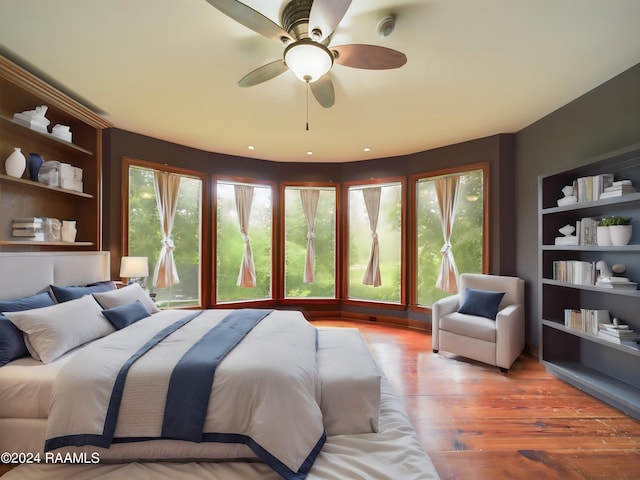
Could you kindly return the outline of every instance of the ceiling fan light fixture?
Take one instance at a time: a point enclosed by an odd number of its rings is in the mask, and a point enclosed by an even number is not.
[[[303,38],[287,46],[284,53],[284,61],[287,66],[300,80],[308,83],[316,81],[328,72],[331,68],[333,64],[333,56],[327,47],[308,38]]]

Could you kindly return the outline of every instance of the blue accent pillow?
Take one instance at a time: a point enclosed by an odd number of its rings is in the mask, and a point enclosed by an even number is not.
[[[83,286],[73,286],[61,287],[63,286],[50,285],[51,292],[57,303],[61,303],[83,297],[85,295],[95,293],[111,291],[116,289],[115,282],[108,280],[110,281],[103,281],[90,284]]]
[[[500,303],[506,292],[485,291],[468,288],[465,291],[463,301],[458,310],[459,313],[480,316],[495,320],[498,312]]]
[[[0,314],[0,367],[13,360],[25,356],[29,354],[24,341],[23,332],[16,327],[6,316]],[[0,312],[12,312],[21,311],[50,306],[54,304],[53,300],[47,291],[35,295],[14,300],[6,301],[0,301]]]
[[[115,328],[119,330],[136,322],[146,317],[150,316],[150,314],[143,304],[138,300],[124,305],[104,310],[102,312]]]

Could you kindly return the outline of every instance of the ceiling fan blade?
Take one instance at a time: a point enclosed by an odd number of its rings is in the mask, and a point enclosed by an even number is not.
[[[327,73],[321,77],[316,81],[309,84],[312,92],[314,96],[320,105],[326,108],[333,106],[335,99],[335,94],[333,84],[330,75]]]
[[[341,65],[354,68],[367,69],[394,69],[403,66],[407,61],[406,55],[398,51],[384,47],[372,45],[358,44],[351,44],[334,47],[330,49],[338,53],[333,62]]]
[[[266,37],[272,39],[285,43],[293,41],[292,37],[281,27],[271,20],[252,8],[236,0],[207,0],[207,2],[237,22]]]
[[[262,66],[252,71],[239,80],[238,85],[241,87],[248,87],[256,85],[272,79],[288,70],[287,66],[282,59],[280,59]]]
[[[343,18],[351,3],[351,0],[315,0],[312,5],[309,17],[309,28],[310,36],[317,41],[321,41],[331,35]],[[312,32],[318,29],[321,33],[320,39],[313,37]]]

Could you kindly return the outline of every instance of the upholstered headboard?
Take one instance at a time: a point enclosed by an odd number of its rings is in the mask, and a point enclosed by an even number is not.
[[[64,286],[75,285],[83,285],[94,282],[110,279],[110,267],[109,252],[30,252],[24,253],[0,252],[0,300],[14,299],[34,294],[44,290],[51,284]]]

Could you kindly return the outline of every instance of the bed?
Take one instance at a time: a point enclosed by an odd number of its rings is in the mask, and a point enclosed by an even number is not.
[[[159,310],[133,287],[99,291],[109,280],[109,257],[107,252],[57,253],[0,254],[0,301],[27,297],[56,287],[54,300],[75,291],[73,286],[100,285],[98,291],[41,308],[4,314],[23,331],[29,353],[0,367],[0,451],[39,455],[40,463],[17,466],[2,478],[122,478],[301,479],[308,478],[433,479],[439,476],[422,448],[402,406],[379,369],[357,329],[315,328],[297,311],[255,309],[187,311]],[[61,320],[49,321],[53,311]]]

